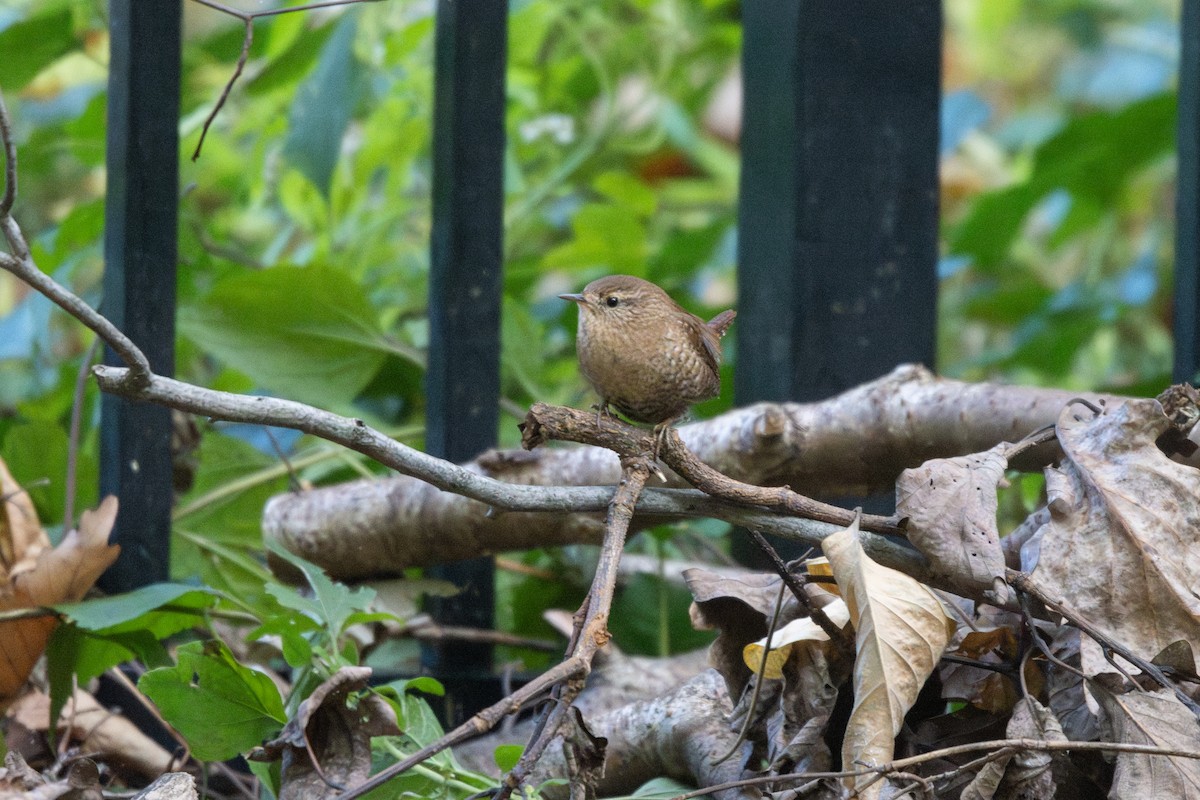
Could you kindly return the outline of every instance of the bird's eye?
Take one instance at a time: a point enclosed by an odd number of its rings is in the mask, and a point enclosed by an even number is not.
[[[618,306],[620,301],[618,297],[614,295],[611,295],[606,298],[606,303],[609,308]]]

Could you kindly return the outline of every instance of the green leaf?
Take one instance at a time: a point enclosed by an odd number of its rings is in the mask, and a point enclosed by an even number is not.
[[[496,748],[493,755],[497,767],[503,772],[507,772],[513,769],[517,764],[524,751],[524,746],[511,744],[509,745],[501,745]]]
[[[400,693],[417,691],[441,697],[445,695],[445,688],[441,682],[429,676],[420,676],[413,678],[394,681],[388,685]]]
[[[954,232],[949,243],[951,253],[970,256],[978,267],[996,274],[1029,212],[1047,195],[1060,189],[1072,197],[1072,211],[1064,223],[1065,231],[1054,240],[1057,245],[1067,236],[1085,230],[1102,209],[1110,209],[1136,172],[1173,150],[1177,99],[1174,94],[1163,94],[1135,102],[1117,111],[1098,111],[1073,118],[1061,131],[1042,144],[1035,153],[1033,168],[1026,182],[982,195]]]
[[[57,719],[70,696],[75,685],[83,685],[116,665],[139,658],[151,667],[169,663],[166,652],[158,638],[147,630],[122,632],[101,636],[93,634],[71,623],[64,623],[56,628],[47,645],[47,673],[50,686],[50,717]]]
[[[25,489],[35,504],[42,522],[48,525],[62,522],[65,511],[65,489],[66,459],[68,448],[67,433],[57,422],[32,420],[11,427],[3,438],[3,455],[13,476]],[[88,453],[81,451],[77,467],[77,485],[84,488],[93,486],[98,479],[98,470],[95,459]],[[88,502],[88,494],[82,492],[80,500]]]
[[[56,3],[60,7],[16,23],[0,32],[0,53],[4,54],[0,61],[0,83],[8,93],[15,94],[55,60],[69,52],[76,47],[70,8]]]
[[[638,275],[644,274],[648,246],[645,225],[629,207],[592,202],[579,209],[572,221],[575,236],[573,240],[550,251],[543,260],[544,266],[574,268],[594,266],[604,266],[612,271]]]
[[[641,216],[650,216],[657,208],[657,198],[653,190],[628,172],[610,171],[600,174],[592,183],[596,191],[612,200],[616,204],[626,206]]]
[[[75,603],[60,604],[53,607],[82,628],[95,632],[108,633],[146,629],[161,639],[195,624],[204,610],[213,606],[219,598],[208,590],[180,584],[160,583],[150,585],[125,594]],[[160,611],[161,607],[168,604],[172,605],[172,610]]]
[[[289,116],[288,133],[283,152],[286,159],[298,168],[328,197],[333,173],[341,150],[341,143],[360,89],[361,76],[365,74],[354,55],[353,44],[357,30],[357,14],[349,13],[343,16],[333,35],[322,49],[317,66],[296,92]]]
[[[313,592],[313,598],[304,597],[291,588],[276,584],[268,585],[267,591],[286,607],[312,615],[328,629],[331,638],[339,637],[353,614],[367,610],[375,596],[374,590],[367,587],[351,590],[344,585],[333,581],[317,566],[288,551],[275,542],[268,546],[273,554],[289,562],[302,571]]]
[[[157,706],[166,720],[184,736],[196,758],[206,761],[226,760],[247,751],[278,731],[286,721],[282,700],[277,689],[267,676],[239,664],[225,645],[218,641],[188,643],[177,650],[177,666],[152,670],[143,675],[137,685]]]
[[[266,389],[310,404],[331,406],[350,401],[370,380],[383,363],[388,347],[379,330],[375,310],[347,272],[321,266],[303,268],[285,267],[237,273],[219,282],[200,303],[182,308],[178,317],[181,330],[203,348],[249,376]]]
[[[667,594],[666,622],[669,626],[669,635],[672,651],[680,652],[705,646],[713,641],[711,632],[695,630],[689,623],[688,610],[693,597],[686,589],[666,583],[657,575],[638,574],[621,590],[614,600],[610,626],[614,636],[629,653],[658,655],[661,618],[658,613],[661,591]]]
[[[289,36],[290,41],[280,53],[272,57],[257,75],[244,86],[248,96],[258,96],[276,89],[291,87],[301,75],[306,74],[337,26],[330,24],[314,28],[305,28],[297,35]],[[285,24],[304,26],[309,17],[303,14],[283,14],[273,22],[272,37],[268,46],[274,48],[276,27]]]
[[[313,656],[313,647],[305,634],[321,629],[319,625],[313,620],[303,614],[282,614],[266,621],[247,636],[247,640],[255,640],[268,635],[280,636],[281,648],[285,661],[295,669],[309,665]]]
[[[75,603],[59,604],[53,607],[69,620],[56,628],[47,647],[48,666],[51,688],[51,710],[56,716],[68,697],[74,682],[82,685],[116,665],[137,658],[151,667],[170,663],[161,640],[201,621],[204,610],[213,606],[219,598],[208,590],[177,584],[164,583],[150,585],[126,594]],[[167,604],[173,608],[161,610]]]
[[[209,541],[233,546],[251,548],[257,553],[261,548],[261,511],[267,499],[287,489],[287,474],[282,469],[276,477],[268,477],[270,469],[280,467],[278,459],[268,456],[244,440],[216,431],[207,431],[198,452],[198,468],[193,486],[177,503],[175,525],[205,536]],[[260,475],[260,480],[247,480]]]
[[[644,798],[648,800],[665,800],[692,791],[696,788],[670,778],[661,777],[650,780],[638,788],[630,797],[635,798]],[[702,795],[701,800],[708,797],[708,795]]]

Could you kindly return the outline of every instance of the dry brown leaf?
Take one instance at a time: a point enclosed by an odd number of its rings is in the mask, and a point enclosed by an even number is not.
[[[127,718],[104,707],[88,692],[76,689],[60,714],[56,729],[84,752],[92,753],[106,762],[119,764],[123,771],[133,772],[142,779],[158,776],[172,765],[172,754],[144,734]],[[9,712],[9,718],[27,730],[43,733],[48,729],[50,709],[50,697],[43,692],[35,691],[25,694],[15,702]]]
[[[858,538],[858,522],[824,539],[822,546],[847,603],[856,632],[856,660],[854,670],[855,705],[847,725],[842,752],[843,769],[861,763],[879,765],[892,760],[895,739],[905,715],[938,662],[956,626],[933,591],[905,574],[873,562],[864,552]],[[863,791],[863,798],[877,797],[883,784],[877,783]],[[866,783],[872,776],[861,776],[856,783]]]
[[[1169,691],[1153,692],[1136,691],[1119,695],[1094,682],[1090,688],[1104,709],[1111,734],[1108,739],[1114,742],[1150,745],[1167,749],[1200,752],[1200,726],[1195,715],[1189,710]],[[1188,758],[1125,752],[1117,754],[1116,765],[1110,797],[1114,800],[1144,800],[1148,798],[1171,798],[1175,800],[1197,800],[1200,796],[1200,760]]]
[[[25,559],[10,573],[10,580],[0,587],[0,610],[31,608],[79,600],[118,556],[119,546],[108,544],[108,536],[115,521],[118,507],[117,499],[109,495],[97,509],[83,512],[78,530],[73,530],[52,550],[42,549],[35,560]],[[0,642],[6,643],[0,649],[0,710],[6,707],[21,689],[33,666],[40,657],[58,621],[51,616],[0,622]]]
[[[946,579],[967,596],[1001,605],[1008,599],[1008,590],[1004,580],[1005,563],[997,525],[997,487],[1004,479],[1009,443],[1001,443],[986,452],[945,459],[933,459],[916,468],[904,470],[896,483],[897,515],[908,518],[907,532],[909,540],[928,558],[934,574]]]
[[[1036,750],[1023,750],[987,763],[961,795],[961,800],[1025,800],[1029,798],[1050,798],[1055,796],[1054,774],[1051,769],[1053,758],[1049,752]],[[1026,696],[1016,704],[1006,730],[1006,739],[1027,739],[1063,742],[1066,738],[1055,716],[1034,698]]]
[[[9,575],[22,564],[31,563],[41,551],[50,545],[49,539],[42,528],[32,501],[27,492],[15,481],[3,460],[0,460],[0,528],[0,587],[7,584]]]
[[[974,661],[999,665],[1013,663],[1020,653],[1018,639],[1021,629],[1021,618],[1005,610],[982,604],[976,610],[970,624],[960,621],[949,651]],[[1019,698],[1018,688],[1009,675],[993,670],[966,664],[943,661],[939,666],[943,698],[965,700],[977,708],[994,713],[1007,714]],[[1036,692],[1041,685],[1041,670],[1030,662],[1025,674],[1031,691]]]
[[[316,688],[299,707],[294,718],[287,723],[278,737],[255,749],[248,758],[260,761],[282,760],[282,797],[330,797],[330,785],[351,786],[360,783],[369,776],[371,767],[371,736],[400,734],[395,711],[382,697],[373,693],[362,696],[354,709],[347,706],[349,693],[366,689],[372,670],[367,667],[345,666]]]
[[[778,590],[779,580],[777,576],[765,573],[754,573],[732,578],[697,568],[684,570],[684,579],[693,595],[692,618],[694,627],[717,628],[721,632],[709,650],[709,663],[724,677],[731,699],[740,697],[752,673],[742,662],[742,650],[749,643],[764,636]]]
[[[1034,575],[1051,591],[1098,628],[1148,660],[1180,638],[1200,648],[1200,558],[1193,557],[1200,549],[1200,470],[1171,461],[1154,443],[1172,425],[1156,399],[1126,401],[1097,418],[1080,405],[1069,406],[1060,417],[1056,429],[1066,457],[1060,468],[1064,478],[1050,506],[1050,519],[1041,532],[1040,555]],[[1089,638],[1082,645],[1082,666],[1089,676],[1108,669],[1099,648]]]

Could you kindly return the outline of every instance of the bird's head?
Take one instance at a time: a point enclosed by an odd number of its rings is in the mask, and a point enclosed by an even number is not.
[[[578,303],[581,310],[581,322],[586,319],[607,320],[614,322],[628,322],[640,320],[648,314],[663,313],[673,308],[675,304],[663,290],[654,284],[637,277],[625,275],[612,275],[590,282],[581,293],[560,294],[560,298]]]

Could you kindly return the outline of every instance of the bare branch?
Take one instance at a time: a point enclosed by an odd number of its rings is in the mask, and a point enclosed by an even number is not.
[[[122,378],[133,389],[146,383],[151,373],[149,362],[139,348],[112,323],[69,290],[38,269],[31,256],[28,244],[10,212],[16,189],[16,156],[7,109],[0,97],[0,136],[6,156],[6,183],[4,202],[0,204],[0,224],[13,254],[0,253],[0,268],[12,273],[54,302],[93,331],[116,352],[129,368]]]
[[[126,368],[98,365],[92,369],[102,390],[135,400],[146,401],[217,420],[282,427],[302,431],[348,447],[406,475],[413,476],[439,489],[486,503],[477,510],[483,518],[488,506],[507,511],[592,512],[604,510],[611,499],[612,487],[533,486],[503,482],[412,449],[354,419],[344,417],[293,401],[259,396],[245,396],[198,387],[184,382],[155,375],[144,388],[129,388]],[[835,525],[771,513],[757,508],[742,507],[707,496],[695,490],[647,489],[637,503],[638,514],[662,518],[710,517],[756,529],[781,538],[814,545],[839,528]],[[925,582],[930,578],[924,557],[883,537],[863,533],[862,542],[872,558]],[[647,432],[630,428],[647,441]],[[297,552],[308,559],[308,552]]]
[[[17,192],[16,152],[11,129],[9,116],[2,95],[0,95],[0,138],[2,138],[5,158],[5,183],[3,196],[0,200],[0,216],[7,217],[11,211]]]
[[[244,36],[242,48],[234,71],[224,87],[216,103],[204,121],[196,147],[192,155],[192,161],[195,162],[199,157],[208,132],[211,125],[227,100],[235,83],[242,73],[253,42],[254,27],[252,17],[244,17]],[[197,0],[201,3],[205,0]]]
[[[377,2],[381,0],[329,0],[297,6],[272,9],[254,12],[244,12],[215,0],[194,0],[195,2],[241,20],[245,28],[242,48],[234,71],[224,87],[216,103],[204,121],[198,142],[192,156],[193,162],[198,159],[210,127],[226,102],[234,85],[243,72],[253,41],[255,19],[290,13],[371,2]]]

